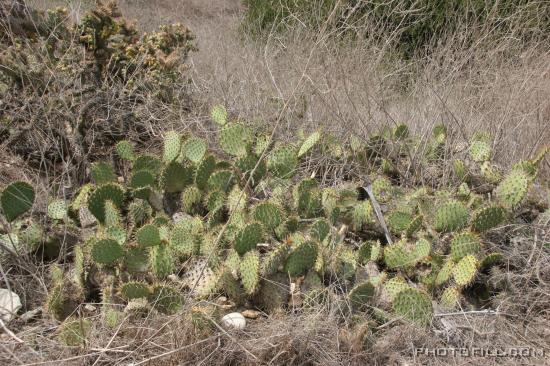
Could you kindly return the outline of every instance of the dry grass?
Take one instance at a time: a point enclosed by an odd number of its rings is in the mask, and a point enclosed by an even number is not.
[[[316,34],[299,27],[284,36],[273,34],[266,43],[257,42],[239,33],[240,9],[239,0],[216,0],[164,1],[120,0],[122,11],[130,18],[136,18],[144,29],[151,30],[164,23],[183,21],[197,36],[200,52],[191,55],[194,107],[189,115],[167,114],[166,128],[194,128],[207,137],[209,131],[202,125],[212,104],[224,103],[234,116],[256,123],[259,128],[279,127],[278,135],[291,135],[301,128],[309,130],[321,127],[337,135],[346,136],[353,133],[364,137],[381,126],[405,122],[421,133],[428,133],[435,123],[444,123],[453,128],[455,141],[465,141],[475,130],[489,130],[495,138],[496,160],[504,165],[532,155],[542,146],[550,143],[550,47],[541,44],[519,45],[512,38],[462,47],[459,35],[445,42],[424,59],[407,62],[394,60],[390,51],[380,42],[335,41],[327,34]],[[97,321],[87,350],[62,348],[55,340],[56,323],[41,322],[17,323],[9,326],[26,344],[19,344],[4,333],[0,339],[0,365],[48,363],[88,365],[166,365],[279,364],[334,365],[346,364],[401,365],[425,364],[438,365],[548,364],[548,359],[472,358],[437,358],[413,355],[414,347],[498,347],[527,346],[545,350],[550,356],[550,254],[544,245],[550,241],[550,225],[546,225],[515,228],[516,239],[509,241],[495,233],[493,242],[509,259],[507,271],[491,273],[493,280],[504,282],[508,290],[501,299],[497,314],[474,314],[467,309],[453,316],[437,316],[430,330],[413,329],[399,322],[371,328],[373,342],[363,349],[359,340],[364,331],[343,323],[338,313],[343,306],[308,313],[256,319],[242,332],[218,332],[205,338],[193,333],[188,312],[172,317],[156,317],[132,323],[128,322],[118,329],[105,329]],[[20,262],[20,273],[8,274],[16,288],[37,303],[45,296],[43,271]],[[29,3],[42,7],[68,3],[64,1],[36,0]],[[75,17],[90,4],[69,2]],[[547,159],[544,167],[547,177],[550,165]],[[17,175],[12,164],[8,174]]]

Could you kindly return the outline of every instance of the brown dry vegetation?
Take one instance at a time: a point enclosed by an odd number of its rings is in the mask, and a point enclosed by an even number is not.
[[[518,44],[513,37],[484,42],[491,32],[480,27],[463,31],[476,33],[480,43],[462,48],[462,34],[451,35],[425,58],[411,61],[396,61],[382,42],[366,41],[335,41],[326,33],[314,33],[298,25],[285,35],[273,34],[266,43],[250,39],[239,31],[242,9],[238,0],[122,0],[119,5],[128,18],[136,18],[142,29],[151,30],[162,24],[181,21],[196,34],[199,51],[190,55],[193,104],[189,113],[166,109],[163,122],[166,129],[193,129],[204,136],[210,134],[203,125],[213,104],[224,103],[232,115],[255,122],[262,128],[277,126],[280,136],[291,135],[299,129],[311,130],[320,126],[337,135],[357,134],[364,137],[382,125],[404,122],[426,135],[437,122],[453,126],[455,142],[465,142],[476,129],[488,130],[495,138],[496,161],[504,165],[534,155],[539,148],[550,143],[550,46],[542,44]],[[356,329],[350,324],[339,324],[343,304],[334,304],[314,312],[276,316],[251,321],[245,332],[220,330],[205,338],[193,332],[187,311],[177,316],[148,318],[137,324],[124,321],[118,329],[104,329],[97,321],[87,350],[64,349],[55,341],[56,323],[48,320],[27,323],[17,320],[9,326],[15,335],[0,334],[0,364],[135,365],[242,365],[271,364],[338,365],[342,364],[403,365],[425,364],[444,365],[550,364],[549,358],[437,358],[413,355],[414,347],[509,347],[526,346],[544,350],[550,358],[550,254],[544,245],[550,243],[550,223],[542,222],[537,226],[517,227],[513,247],[501,248],[508,259],[508,270],[491,274],[494,281],[507,281],[509,288],[495,313],[472,313],[467,310],[454,316],[436,317],[432,329],[422,330],[399,323],[380,327],[368,346],[363,348],[359,341],[366,330]],[[19,263],[23,271],[9,278],[14,290],[22,295],[28,309],[34,308],[46,295],[47,271],[30,263]],[[21,169],[23,162],[11,157],[8,165],[0,166],[2,184],[31,173]],[[43,8],[65,4],[76,18],[91,2],[35,0],[28,4]],[[550,162],[547,158],[541,176],[549,177]],[[495,231],[494,244],[503,241]],[[539,185],[548,187],[548,180],[541,179]],[[34,351],[33,344],[41,344],[40,352]],[[20,345],[15,338],[25,339]]]

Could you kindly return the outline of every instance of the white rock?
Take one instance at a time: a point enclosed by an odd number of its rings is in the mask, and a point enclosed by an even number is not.
[[[240,313],[236,312],[225,315],[221,320],[221,321],[224,326],[233,328],[238,329],[244,329],[246,325],[246,320],[244,316]]]
[[[15,315],[22,305],[19,297],[17,294],[6,289],[0,289],[0,317],[4,322],[8,322],[13,319]]]

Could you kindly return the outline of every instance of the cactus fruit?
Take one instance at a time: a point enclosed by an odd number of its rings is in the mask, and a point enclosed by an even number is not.
[[[393,309],[396,314],[422,326],[426,326],[430,324],[433,317],[433,311],[431,299],[428,295],[421,291],[413,288],[408,288],[401,291],[396,295],[392,305]]]
[[[309,152],[309,150],[315,146],[320,139],[321,138],[321,134],[318,130],[307,137],[302,144],[298,152],[298,157],[300,157],[304,155]]]
[[[35,192],[33,187],[28,183],[19,181],[10,184],[3,190],[0,196],[0,205],[3,214],[7,221],[10,222],[14,221],[16,218],[30,210],[35,200]]]
[[[283,222],[283,214],[280,209],[276,204],[267,201],[259,204],[254,207],[253,214],[254,218],[258,221],[263,224],[265,228],[269,231],[273,231],[277,227]]]
[[[435,213],[434,223],[434,227],[436,231],[441,232],[451,232],[462,228],[466,226],[469,218],[469,214],[466,208],[463,204],[457,201],[449,201],[441,206]]]
[[[452,270],[453,277],[456,284],[460,286],[467,286],[472,282],[476,275],[478,266],[478,262],[475,257],[471,255],[467,255],[460,260],[454,267]]]
[[[224,126],[220,133],[219,140],[219,144],[223,151],[230,155],[235,156],[245,156],[252,141],[252,134],[249,128],[241,124],[233,123]]]
[[[281,145],[274,150],[271,154],[268,161],[268,168],[275,176],[283,179],[287,179],[293,176],[298,165],[298,156],[296,151],[293,147]]]
[[[352,308],[356,311],[362,311],[366,310],[374,295],[375,289],[373,285],[369,282],[365,282],[356,286],[350,291],[349,296],[349,301]]]
[[[116,153],[120,159],[127,161],[134,161],[135,159],[135,155],[133,146],[130,141],[125,140],[121,140],[123,141],[120,141],[116,144],[115,149]]]
[[[149,301],[157,311],[169,315],[177,313],[181,309],[183,305],[183,299],[180,292],[176,289],[167,285],[161,284],[157,284],[152,287],[151,295],[148,298]]]
[[[148,285],[143,282],[132,281],[123,284],[120,288],[120,294],[124,299],[129,300],[140,298],[147,298],[151,295],[151,291]]]
[[[456,309],[459,305],[461,296],[459,291],[456,287],[452,286],[447,288],[446,288],[441,295],[439,303],[440,303],[441,307],[442,307],[447,310],[452,310]]]
[[[59,199],[52,201],[48,206],[47,213],[48,211],[48,217],[49,217],[54,220],[62,220],[66,217],[67,213],[67,207],[65,201],[60,199]]]
[[[167,163],[173,162],[180,155],[181,149],[181,137],[176,131],[170,131],[165,134],[164,138],[163,153],[163,161]]]
[[[260,257],[258,252],[253,250],[254,251],[248,251],[243,257],[240,263],[239,270],[240,275],[243,286],[246,293],[250,295],[257,291],[260,280]]]
[[[194,137],[189,137],[184,143],[182,147],[182,153],[184,157],[195,164],[200,162],[203,158],[207,150],[207,146],[206,142],[202,139]]]
[[[471,227],[474,231],[479,232],[484,232],[495,227],[496,227],[504,222],[506,216],[506,212],[504,208],[500,206],[494,205],[479,209],[474,213]]]
[[[308,270],[312,268],[315,263],[317,256],[318,250],[316,245],[312,242],[307,241],[302,243],[298,243],[289,255],[285,264],[285,271],[291,276],[299,276],[305,274]]]
[[[261,223],[253,222],[241,229],[236,238],[234,244],[234,248],[239,255],[243,255],[247,252],[256,248],[256,245],[263,240],[263,229]]]
[[[97,162],[91,165],[91,173],[92,177],[97,185],[101,185],[116,182],[117,178],[113,167],[110,163],[106,162]]]
[[[107,200],[111,201],[113,205],[117,208],[121,207],[123,203],[125,194],[124,189],[120,185],[112,183],[108,183],[110,184],[103,185],[99,187],[93,192],[90,195],[88,199],[88,208],[90,211],[100,223],[104,224],[106,219],[105,204]]]
[[[481,250],[481,244],[479,238],[474,234],[470,232],[465,232],[457,234],[452,240],[451,243],[451,250],[450,255],[452,260],[456,262],[460,261],[464,257],[470,255],[477,255]]]
[[[520,170],[512,170],[497,187],[495,192],[498,199],[506,208],[514,208],[521,203],[528,191],[531,179],[524,171]]]
[[[227,111],[223,105],[217,105],[212,108],[211,112],[211,116],[212,120],[220,126],[224,126],[227,124],[228,120],[228,115]]]
[[[136,239],[139,246],[143,248],[147,247],[151,247],[155,246],[160,245],[161,241],[159,230],[154,224],[149,224],[142,227],[137,231],[136,235]]]
[[[93,243],[91,251],[92,260],[96,263],[101,264],[112,264],[124,255],[124,251],[122,247],[116,240],[110,239],[102,239],[100,240],[93,240]]]

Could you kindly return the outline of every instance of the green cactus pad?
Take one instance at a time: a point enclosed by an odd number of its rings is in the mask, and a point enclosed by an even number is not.
[[[152,271],[156,278],[162,279],[173,273],[175,269],[173,253],[169,245],[158,245],[151,248],[150,255],[150,263]]]
[[[226,108],[222,105],[217,105],[212,108],[211,113],[211,117],[214,122],[219,125],[222,126],[226,125],[228,121],[228,114]]]
[[[220,146],[224,152],[230,155],[235,156],[244,156],[248,153],[248,148],[252,142],[252,134],[249,128],[243,125],[234,123],[236,124],[228,124],[220,131],[219,142]]]
[[[466,166],[462,160],[455,159],[454,161],[453,159],[453,171],[455,175],[458,179],[461,182],[466,180],[468,176],[468,170]]]
[[[181,196],[181,205],[182,211],[188,213],[192,213],[195,206],[201,202],[202,196],[200,190],[194,185],[186,187]]]
[[[429,296],[423,292],[413,288],[409,288],[401,291],[396,295],[392,306],[395,313],[421,326],[427,326],[430,324],[433,317],[433,311],[432,302]]]
[[[206,190],[210,176],[216,168],[216,160],[214,156],[208,155],[201,161],[197,168],[195,178],[195,183],[197,187],[201,190]]]
[[[493,266],[503,263],[505,259],[503,254],[502,253],[494,252],[496,253],[491,253],[485,256],[481,262],[479,266],[480,270],[485,270]]]
[[[161,241],[159,230],[156,225],[149,224],[142,227],[137,231],[136,235],[136,239],[139,246],[143,248],[147,247],[151,247],[155,246],[160,245]]]
[[[322,211],[322,199],[321,192],[319,191],[317,182],[313,179],[304,179],[296,186],[293,193],[296,207],[300,216],[304,218],[310,218],[317,217]]]
[[[227,198],[226,194],[222,191],[212,191],[206,198],[206,206],[208,210],[212,213],[216,213],[217,212],[224,207]]]
[[[143,273],[148,271],[150,267],[149,251],[145,248],[130,248],[127,252],[124,258],[124,263],[127,270],[131,273]]]
[[[398,235],[406,231],[409,226],[413,221],[413,215],[407,212],[401,211],[394,211],[389,213],[387,217],[387,221],[388,227],[392,233]]]
[[[414,260],[413,255],[411,252],[411,248],[407,248],[407,242],[400,241],[388,246],[384,247],[384,262],[388,268],[403,268],[414,264]]]
[[[311,242],[304,242],[297,245],[292,251],[288,257],[287,261],[285,265],[285,271],[291,276],[297,276],[304,275],[307,271],[313,267],[317,259],[318,249],[315,243]]]
[[[497,187],[495,192],[498,200],[507,208],[514,208],[522,202],[528,191],[531,180],[529,176],[524,172],[520,170],[512,170]]]
[[[248,251],[243,257],[241,261],[239,270],[242,282],[244,288],[246,293],[250,295],[256,292],[259,284],[260,278],[260,257],[258,252],[254,251]]]
[[[388,203],[392,196],[393,196],[394,188],[391,183],[387,178],[383,177],[377,177],[372,183],[372,190],[375,197],[380,203]]]
[[[441,295],[439,303],[441,307],[447,310],[453,310],[459,307],[460,301],[461,296],[459,291],[456,287],[452,286],[445,289]]]
[[[153,286],[151,294],[148,299],[151,304],[153,305],[156,310],[162,313],[170,315],[177,313],[181,309],[183,305],[183,298],[179,290],[167,285],[159,284]]]
[[[167,193],[181,192],[189,185],[193,183],[193,178],[194,174],[193,169],[182,164],[177,162],[169,162],[166,166],[162,172],[161,181],[161,185]]]
[[[176,131],[170,131],[165,134],[164,138],[163,153],[163,161],[168,163],[174,161],[180,155],[181,149],[181,137]]]
[[[298,156],[296,150],[292,147],[283,145],[276,148],[271,154],[268,161],[268,167],[269,171],[273,173],[277,177],[285,179],[291,178],[295,173],[296,169],[298,165]]]
[[[63,220],[67,215],[67,206],[64,200],[58,199],[57,199],[53,201],[48,205],[47,213],[48,211],[48,217],[55,220]]]
[[[406,228],[405,233],[407,237],[411,237],[422,228],[423,224],[423,216],[421,215],[416,215],[412,220]]]
[[[219,190],[227,193],[232,187],[235,183],[235,174],[230,170],[218,170],[211,174],[208,180],[207,186],[209,190],[214,191]]]
[[[384,285],[384,292],[388,298],[389,302],[393,302],[400,291],[410,288],[410,287],[407,283],[403,277],[397,276],[398,277],[394,277],[387,281]]]
[[[374,221],[373,208],[369,201],[361,201],[354,205],[353,212],[353,222],[352,220],[354,230],[358,231],[364,228],[369,224],[373,223]]]
[[[479,238],[474,234],[470,232],[465,232],[455,235],[451,242],[451,250],[450,254],[453,261],[457,262],[467,255],[477,255],[481,250],[481,244]]]
[[[117,143],[115,147],[116,154],[118,155],[120,159],[128,161],[133,161],[135,160],[135,156],[134,149],[132,143],[126,140],[122,140]]]
[[[308,136],[302,144],[298,152],[298,157],[300,157],[304,155],[315,146],[320,139],[322,134],[318,131],[317,131]]]
[[[120,211],[116,205],[110,200],[106,200],[104,206],[105,218],[104,225],[108,227],[111,226],[120,226],[122,220],[121,216]]]
[[[148,187],[152,187],[155,183],[156,178],[153,173],[147,170],[141,170],[139,171],[135,171],[132,175],[129,182],[128,187],[135,189],[143,188]]]
[[[456,284],[460,286],[466,286],[470,284],[474,279],[476,275],[478,266],[478,262],[474,256],[469,255],[462,258],[454,267],[452,271],[453,277]]]
[[[490,144],[485,141],[473,141],[470,146],[470,150],[469,150],[471,158],[476,162],[482,162],[490,160],[492,154],[492,150]]]
[[[94,241],[91,251],[92,260],[96,263],[101,264],[112,264],[124,255],[124,251],[122,247],[116,240],[110,239],[104,239],[100,240]]]
[[[100,223],[104,224],[106,219],[105,204],[106,201],[111,201],[113,205],[119,209],[121,208],[123,203],[125,194],[123,189],[120,185],[111,183],[99,187],[89,196],[88,201],[88,208],[90,211]]]
[[[277,205],[266,201],[259,204],[255,206],[253,213],[255,219],[263,224],[267,230],[271,231],[281,224],[283,220],[283,214],[280,209]]]
[[[272,251],[270,251],[262,262],[261,269],[262,276],[268,276],[275,273],[284,263],[292,249],[291,246],[285,243],[281,243],[275,247]]]
[[[134,172],[145,170],[149,171],[153,174],[155,174],[162,168],[162,163],[158,157],[151,155],[144,155],[137,157],[132,167]]]
[[[101,185],[110,183],[117,182],[117,177],[113,167],[110,163],[106,162],[97,162],[92,164],[91,169],[91,174],[93,179],[97,185]]]
[[[219,277],[217,287],[225,293],[229,298],[229,299],[237,304],[241,304],[245,301],[246,296],[245,292],[239,281],[234,277],[230,270],[226,269],[222,271]]]
[[[451,278],[453,269],[454,269],[455,263],[451,260],[450,259],[446,261],[438,272],[435,278],[434,283],[437,287],[438,286],[445,284]]]
[[[256,245],[263,240],[263,228],[260,223],[254,222],[246,226],[238,233],[234,243],[234,248],[239,255],[243,255],[247,252],[256,248]]]
[[[315,221],[313,225],[311,226],[310,231],[311,235],[313,239],[319,242],[323,242],[325,239],[330,233],[331,227],[328,221],[324,219],[320,219],[316,221]]]
[[[468,210],[466,208],[463,204],[457,201],[449,201],[441,206],[435,213],[434,226],[435,230],[441,232],[450,232],[455,231],[462,228],[466,226],[468,222],[469,216]]]
[[[500,172],[497,167],[487,160],[486,162],[483,162],[480,166],[480,170],[487,183],[492,184],[496,184],[501,181],[502,177],[501,173]]]
[[[262,279],[260,282],[259,288],[254,297],[254,302],[258,304],[261,309],[271,314],[283,308],[287,304],[287,300],[289,293],[289,289],[288,278],[283,274],[278,273],[266,279]]]
[[[33,187],[29,184],[25,182],[14,182],[7,186],[2,192],[0,196],[0,205],[4,216],[8,222],[13,222],[16,218],[30,210],[35,200],[35,192]]]
[[[415,261],[419,261],[422,260],[430,255],[432,246],[430,241],[425,238],[421,238],[416,241],[414,251],[414,257]]]
[[[369,304],[374,297],[375,289],[373,285],[369,282],[365,282],[354,287],[350,292],[348,297],[351,307],[356,311],[363,311],[367,309]]]
[[[255,186],[263,179],[267,172],[267,167],[263,158],[260,162],[258,157],[252,154],[248,154],[248,155],[241,157],[235,164],[245,175],[246,180],[250,179],[250,184],[253,188]],[[251,178],[252,171],[254,172]]]
[[[506,217],[506,212],[504,208],[500,206],[489,206],[480,209],[475,212],[473,217],[472,224],[472,229],[478,232],[484,232],[497,226],[503,223]]]
[[[128,207],[128,215],[129,219],[132,223],[138,227],[142,226],[146,222],[151,218],[152,213],[152,209],[148,202],[144,200],[140,199],[136,199],[132,201]]]
[[[207,150],[206,140],[194,137],[189,137],[184,143],[182,147],[182,152],[184,157],[190,161],[194,163],[200,162],[203,158]]]
[[[59,326],[58,333],[57,337],[61,343],[69,347],[85,347],[88,341],[89,336],[92,328],[92,325],[90,321],[86,319],[79,319],[69,318]]]
[[[140,298],[147,298],[151,295],[151,291],[148,285],[143,282],[132,281],[123,284],[120,288],[120,294],[124,299],[129,300]]]
[[[127,240],[126,234],[127,234],[126,230],[119,226],[111,226],[106,228],[105,233],[106,234],[106,238],[115,240],[116,241],[122,246],[126,243],[126,238]]]

